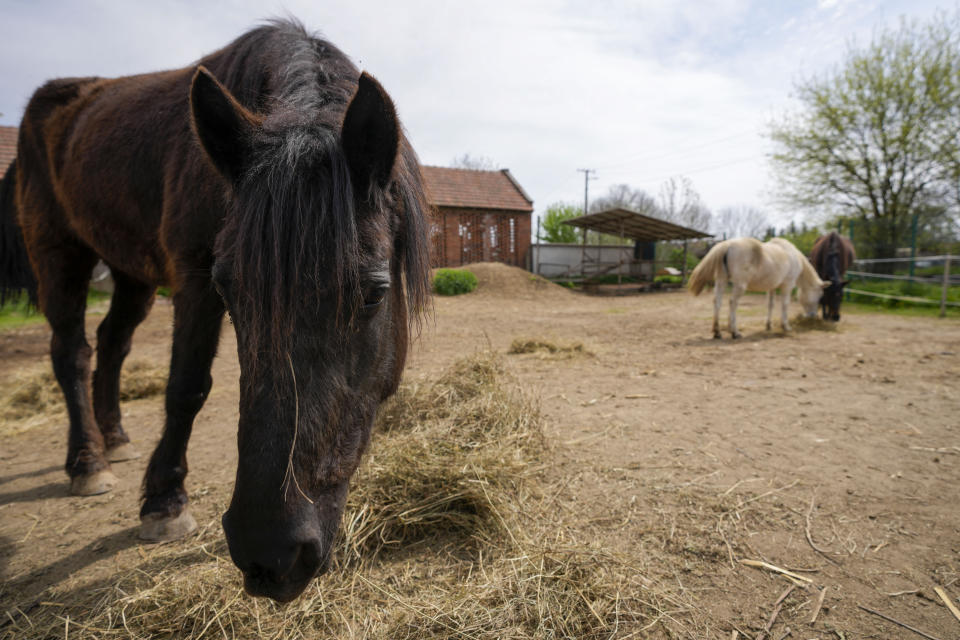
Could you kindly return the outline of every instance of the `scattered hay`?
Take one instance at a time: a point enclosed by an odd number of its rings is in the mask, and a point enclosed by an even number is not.
[[[126,401],[145,398],[164,394],[166,389],[168,377],[168,369],[164,367],[159,367],[148,361],[133,361],[124,367],[121,378],[120,400]]]
[[[520,391],[497,355],[486,353],[463,359],[435,382],[408,385],[382,410],[373,448],[353,483],[333,569],[285,607],[244,595],[240,575],[232,564],[216,518],[186,541],[126,553],[121,571],[102,581],[52,589],[11,606],[0,637],[26,640],[56,637],[91,638],[163,637],[190,638],[256,637],[275,638],[542,638],[571,637],[592,639],[637,636],[658,625],[689,632],[675,617],[686,608],[671,591],[655,587],[630,560],[588,544],[571,548],[549,514],[559,489],[543,490],[539,461],[547,456],[538,404]],[[13,584],[6,595],[17,593]]]
[[[10,392],[0,399],[0,416],[5,421],[19,421],[34,417],[39,414],[52,413],[63,410],[63,396],[51,369],[35,373],[16,375],[10,383]]]
[[[795,330],[800,331],[837,331],[838,327],[838,322],[824,320],[819,316],[809,317],[803,314],[798,314],[791,322]]]
[[[517,338],[512,341],[507,353],[512,355],[538,353],[542,356],[551,357],[557,359],[563,359],[581,356],[587,356],[594,355],[580,342],[565,344],[539,338]]]
[[[65,405],[62,392],[51,369],[16,375],[9,383],[9,392],[0,397],[0,423],[2,432],[18,433],[26,430],[43,418],[65,413]],[[166,369],[158,367],[147,361],[133,361],[125,367],[121,377],[120,400],[125,401],[155,396],[163,393],[166,387],[167,373]]]

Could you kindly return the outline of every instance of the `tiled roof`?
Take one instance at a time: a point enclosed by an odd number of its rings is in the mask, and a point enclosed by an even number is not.
[[[0,177],[4,174],[8,166],[14,159],[16,155],[16,149],[18,128],[9,126],[0,126]]]
[[[450,207],[494,209],[533,212],[533,202],[516,181],[507,169],[491,171],[460,169],[425,166],[422,168],[429,204],[438,207]]]

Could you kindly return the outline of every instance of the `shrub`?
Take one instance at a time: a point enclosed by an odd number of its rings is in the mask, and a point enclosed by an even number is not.
[[[433,281],[433,289],[437,294],[448,296],[457,295],[471,292],[477,287],[478,281],[475,275],[469,271],[458,269],[439,269]]]

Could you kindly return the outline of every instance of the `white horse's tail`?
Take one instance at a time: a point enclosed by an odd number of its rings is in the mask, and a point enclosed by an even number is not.
[[[724,261],[728,247],[728,242],[724,241],[719,243],[713,247],[694,269],[691,275],[687,286],[690,292],[694,295],[699,295],[705,286],[709,283],[725,279],[725,268]]]

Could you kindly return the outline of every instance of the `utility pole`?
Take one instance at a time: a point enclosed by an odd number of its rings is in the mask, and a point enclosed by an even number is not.
[[[595,175],[591,179],[591,174],[596,174],[596,169],[577,169],[578,172],[583,172],[585,181],[584,203],[583,216],[588,215],[588,189],[589,181],[592,179],[597,179]],[[585,277],[586,265],[586,255],[587,233],[587,228],[584,227],[582,236],[581,257],[581,275]]]
[[[578,172],[583,172],[585,181],[584,203],[583,214],[585,217],[588,213],[588,186],[590,180],[595,180],[598,178],[594,175],[592,178],[590,174],[596,174],[596,169],[577,169]]]

